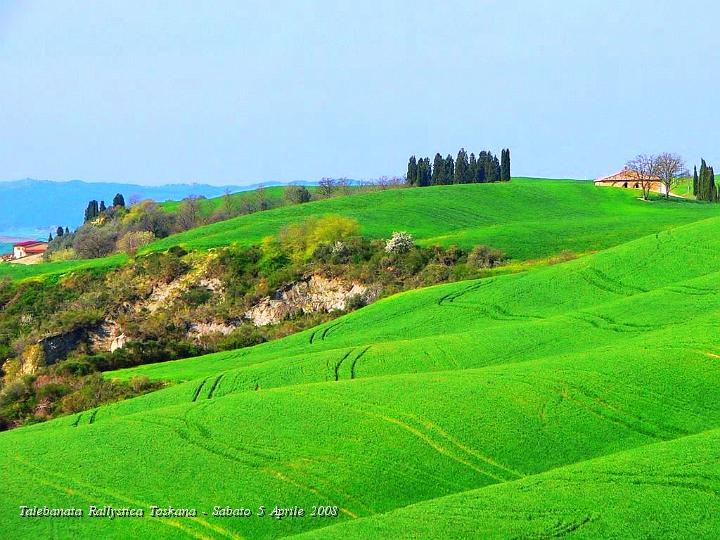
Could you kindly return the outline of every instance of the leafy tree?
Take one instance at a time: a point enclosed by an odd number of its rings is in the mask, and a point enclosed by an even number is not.
[[[336,183],[334,179],[327,177],[325,177],[320,180],[319,185],[320,192],[322,196],[327,197],[331,197],[336,189]],[[415,186],[415,183],[411,184]]]
[[[284,188],[283,196],[286,201],[290,204],[300,204],[304,203],[309,202],[311,198],[311,194],[307,188],[303,186],[293,185],[289,185]]]
[[[469,165],[468,161],[467,154],[464,148],[461,148],[458,153],[457,158],[455,163],[455,167],[453,183],[460,184],[467,183],[469,179],[468,173],[469,169]]]
[[[125,207],[125,201],[123,195],[119,193],[118,193],[114,196],[113,201],[113,203],[112,203],[114,207]]]

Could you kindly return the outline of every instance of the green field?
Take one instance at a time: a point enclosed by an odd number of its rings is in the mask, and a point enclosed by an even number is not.
[[[314,211],[356,216],[370,236],[405,228],[427,243],[485,243],[505,249],[516,259],[540,257],[566,250],[595,253],[564,263],[486,279],[437,286],[396,295],[311,330],[249,349],[119,371],[105,376],[123,378],[141,375],[175,382],[164,390],[61,419],[0,434],[0,454],[6,458],[0,477],[0,537],[125,537],[268,538],[305,533],[326,538],[526,537],[691,538],[720,536],[720,308],[720,217],[713,206],[689,202],[643,203],[624,190],[594,189],[586,183],[526,181],[506,185],[470,186],[393,191],[314,203],[240,218],[177,237],[173,242],[201,249],[231,241],[250,242]],[[338,506],[338,517],[219,517],[39,519],[19,518],[19,504],[58,507],[97,505],[193,507],[211,514],[214,506],[249,507]]]
[[[408,231],[422,244],[458,245],[465,248],[483,244],[502,249],[513,259],[524,260],[547,257],[566,250],[578,253],[601,250],[645,235],[720,214],[720,209],[715,205],[673,200],[638,201],[639,191],[595,187],[588,181],[520,179],[508,183],[474,184],[393,190],[329,199],[247,215],[201,227],[160,240],[145,248],[144,252],[164,250],[176,245],[201,250],[236,243],[247,245],[258,243],[265,236],[275,234],[285,224],[300,221],[314,215],[340,214],[358,219],[363,234],[375,238],[386,238],[399,229]],[[73,261],[20,268],[8,264],[0,265],[0,277],[27,278],[63,273],[88,266],[107,267],[119,264],[124,260],[120,255],[92,261]],[[209,199],[204,204],[219,204],[220,199]],[[279,196],[279,187],[266,190]],[[251,198],[253,192],[236,195]]]

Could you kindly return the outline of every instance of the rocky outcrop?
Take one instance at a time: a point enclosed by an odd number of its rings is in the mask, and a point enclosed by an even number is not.
[[[348,300],[354,297],[361,297],[364,304],[374,301],[378,295],[378,290],[360,283],[350,282],[337,278],[329,278],[319,275],[313,275],[292,284],[270,296],[264,298],[244,314],[246,319],[251,319],[257,327],[274,323],[303,313],[328,312],[346,309]]]
[[[93,351],[97,352],[104,351],[114,352],[116,350],[123,348],[127,340],[125,335],[118,324],[111,320],[105,320],[102,324],[92,331],[88,332],[88,338],[89,344]]]
[[[58,334],[46,337],[39,341],[38,345],[42,348],[45,364],[50,365],[64,359],[81,345],[86,342],[88,335],[87,331],[83,328],[79,328],[71,331]]]

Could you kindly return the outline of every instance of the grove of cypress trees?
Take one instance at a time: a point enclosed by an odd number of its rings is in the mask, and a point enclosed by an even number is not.
[[[97,200],[90,200],[85,211],[85,221],[91,221],[98,217],[99,213],[99,208]]]
[[[471,153],[469,157],[465,149],[461,147],[455,160],[450,153],[444,159],[440,153],[435,153],[432,165],[428,157],[418,158],[414,155],[409,158],[406,183],[411,186],[419,186],[506,181],[511,180],[510,163],[510,149],[502,149],[500,158],[487,151],[482,151],[478,154]],[[86,211],[86,219],[94,219],[98,214],[98,210],[90,207]],[[113,201],[113,206],[124,205],[122,197],[119,193]],[[697,192],[702,192],[702,172],[697,183]],[[104,203],[100,204],[99,212],[105,211]]]
[[[113,201],[113,203],[112,203],[114,207],[125,207],[125,201],[123,195],[119,193],[118,193],[114,196]]]

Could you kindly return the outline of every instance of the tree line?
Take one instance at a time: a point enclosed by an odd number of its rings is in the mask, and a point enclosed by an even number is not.
[[[481,151],[477,157],[472,152],[469,157],[465,149],[461,147],[455,159],[449,154],[444,158],[437,152],[431,165],[429,157],[418,158],[413,154],[409,159],[406,178],[406,183],[411,186],[419,186],[480,183],[507,181],[511,180],[510,163],[510,149],[502,149],[500,159],[489,151]]]

